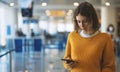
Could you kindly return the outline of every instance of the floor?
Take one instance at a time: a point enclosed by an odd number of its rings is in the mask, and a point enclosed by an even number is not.
[[[10,59],[10,54],[7,54],[7,55],[0,58],[0,72],[65,72],[67,71],[63,68],[62,61],[60,60],[63,56],[64,52],[64,50],[54,49],[45,49],[43,52],[43,50],[40,52],[32,52],[34,51],[27,52],[27,50],[24,54],[23,52],[17,53],[14,51],[13,53],[12,51],[11,60]],[[117,71],[118,72],[120,72],[120,58],[118,57],[116,57]]]
[[[23,53],[19,52],[21,53],[12,52],[11,58],[11,62],[10,59],[10,54],[7,55],[0,58],[0,72],[65,72],[65,69],[63,68],[62,61],[60,60],[63,56],[64,52],[64,50],[52,49],[45,49],[43,53],[43,51],[39,52],[34,52],[30,51],[32,52],[24,52],[26,53],[21,52]]]

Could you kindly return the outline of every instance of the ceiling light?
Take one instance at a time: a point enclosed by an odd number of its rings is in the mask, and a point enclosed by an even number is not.
[[[43,2],[42,5],[43,6],[47,6],[47,3]]]
[[[110,2],[106,2],[105,4],[106,6],[110,6]]]
[[[10,7],[11,5],[11,7],[15,5],[12,1],[9,5]]]
[[[80,4],[78,2],[74,2],[73,4],[74,6],[78,6]]]

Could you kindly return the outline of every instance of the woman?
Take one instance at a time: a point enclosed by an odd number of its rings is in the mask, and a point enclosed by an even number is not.
[[[64,58],[64,59],[71,60],[73,60],[68,62],[66,61],[62,62],[64,63],[64,67],[72,72],[115,72],[115,64],[114,49],[113,49],[111,37],[107,34],[106,33],[102,33],[99,31],[100,25],[98,20],[97,15],[93,6],[88,2],[83,2],[79,4],[79,5],[76,9],[73,17],[74,21],[75,31],[71,32],[68,36]]]

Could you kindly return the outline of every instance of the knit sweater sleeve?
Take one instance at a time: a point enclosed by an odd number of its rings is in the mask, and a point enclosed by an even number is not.
[[[116,72],[115,69],[115,61],[114,50],[112,44],[113,46],[112,41],[110,36],[107,36],[107,40],[105,46],[103,53],[102,63],[102,67],[100,68],[102,68],[102,72]]]
[[[69,58],[71,58],[71,47],[70,40],[71,32],[68,36],[67,43],[66,44],[66,48],[64,56],[64,59]],[[64,66],[67,70],[69,68],[67,64],[64,62],[63,63]]]

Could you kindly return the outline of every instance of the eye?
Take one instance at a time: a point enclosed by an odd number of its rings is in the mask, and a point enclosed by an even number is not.
[[[81,23],[81,21],[77,20],[78,23]]]
[[[84,21],[77,20],[78,23],[87,23],[89,21],[85,20],[82,20]]]

